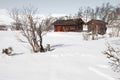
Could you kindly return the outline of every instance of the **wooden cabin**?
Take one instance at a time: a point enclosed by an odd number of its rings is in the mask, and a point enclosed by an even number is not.
[[[98,34],[104,35],[106,33],[107,27],[106,28],[107,23],[101,20],[97,20],[93,19],[89,21],[85,24],[87,24],[88,32],[92,32],[90,31],[96,32],[97,30]]]
[[[21,28],[22,24],[18,22],[19,23],[13,22],[12,24],[12,28],[16,30],[21,30]]]
[[[54,31],[57,32],[78,32],[83,31],[83,27],[84,21],[80,18],[78,19],[72,19],[62,20],[58,20],[53,23],[54,27]]]
[[[6,25],[0,25],[0,31],[7,31],[7,29],[8,29]]]

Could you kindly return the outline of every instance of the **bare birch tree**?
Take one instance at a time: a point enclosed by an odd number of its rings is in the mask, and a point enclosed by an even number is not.
[[[20,23],[19,16],[20,10],[16,8],[14,8],[10,10],[9,13],[10,17],[15,21],[12,25],[12,29],[19,30],[20,30],[21,24]]]
[[[43,34],[47,33],[51,28],[51,25],[53,24],[51,24],[53,20],[52,19],[54,18],[48,17],[50,18],[46,18],[42,20],[41,20],[38,18],[37,18],[36,14],[38,10],[37,8],[29,7],[23,7],[23,8],[20,13],[19,16],[18,20],[19,18],[19,20],[22,25],[21,29],[22,33],[23,36],[25,37],[32,48],[32,50],[35,52],[40,52],[38,51],[43,52],[45,51],[42,42],[43,44],[43,40],[42,37],[43,39]]]
[[[99,7],[98,14],[99,19],[100,19],[106,22],[109,22],[109,16],[113,9],[114,9],[112,5],[109,3],[103,3],[105,4],[101,4],[103,5]]]
[[[87,21],[87,19],[94,19],[98,19],[102,20],[106,22],[109,22],[110,18],[109,20],[109,15],[110,15],[114,8],[110,3],[105,3],[103,4],[101,5],[103,6],[98,6],[95,8],[88,7],[83,9],[84,8],[79,8],[78,15],[79,16],[84,16],[82,17],[86,19],[85,21]]]
[[[111,14],[109,16],[110,22],[109,20],[109,25],[112,25],[112,32],[110,33],[111,37],[116,37],[120,36],[120,6],[116,6],[118,7],[115,7]]]

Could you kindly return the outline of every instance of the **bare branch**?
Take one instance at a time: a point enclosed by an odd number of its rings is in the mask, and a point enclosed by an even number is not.
[[[120,49],[118,48],[114,48],[114,47],[109,44],[111,43],[107,43],[106,46],[107,46],[107,50],[102,53],[108,56],[106,57],[112,61],[110,62],[112,67],[113,67],[113,70],[117,72],[119,72],[120,70]]]

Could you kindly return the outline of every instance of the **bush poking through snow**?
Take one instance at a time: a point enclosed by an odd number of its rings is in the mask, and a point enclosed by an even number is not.
[[[111,60],[110,64],[111,64],[112,67],[115,72],[120,72],[120,49],[119,48],[115,48],[108,43],[107,44],[107,50],[102,53],[104,54],[108,57],[107,58]]]
[[[114,36],[113,35],[111,31],[109,34],[108,34],[110,38]]]
[[[120,27],[120,23],[117,28],[116,26],[113,27],[111,32],[109,33],[109,37],[120,37],[120,29],[119,25]]]
[[[90,34],[88,33],[83,33],[82,35],[84,40],[89,40],[90,36]]]
[[[46,44],[45,52],[50,51],[50,44]]]
[[[4,54],[4,53],[8,55],[12,53],[13,49],[12,47],[10,47],[2,49],[2,53]]]

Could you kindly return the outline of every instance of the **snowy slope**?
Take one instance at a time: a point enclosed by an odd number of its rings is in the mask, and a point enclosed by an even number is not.
[[[51,32],[44,36],[44,46],[49,43],[51,45],[52,51],[44,53],[32,53],[28,44],[26,43],[22,43],[18,41],[16,36],[20,36],[20,34],[19,32],[15,32],[7,31],[8,32],[3,31],[1,32],[0,33],[0,50],[7,47],[12,46],[14,50],[15,55],[11,56],[8,56],[1,53],[0,56],[0,80],[115,80],[120,77],[119,76],[118,74],[113,72],[110,67],[107,60],[103,54],[101,52],[105,50],[105,43],[106,39],[107,39],[112,42],[113,40],[118,42],[119,38],[113,38],[109,39],[109,38],[102,39],[91,41],[93,40],[88,41],[84,41],[82,38],[82,33],[62,32]]]
[[[12,22],[14,21],[10,18],[8,11],[5,9],[0,9],[0,25],[10,25],[11,23]]]
[[[9,11],[5,9],[0,9],[0,25],[9,25],[13,22],[15,21],[11,18],[10,19]],[[36,14],[35,17],[42,19],[52,16],[53,17],[57,17],[66,16],[66,14],[52,14],[46,15],[48,14],[44,15],[46,14]]]

